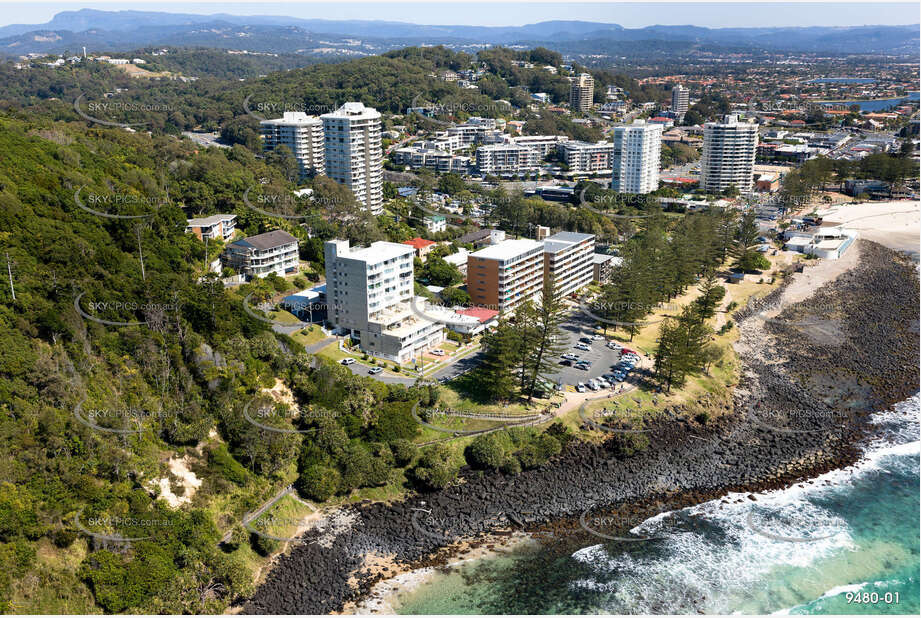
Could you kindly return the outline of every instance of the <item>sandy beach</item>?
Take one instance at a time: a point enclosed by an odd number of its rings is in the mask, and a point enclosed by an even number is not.
[[[921,249],[919,238],[921,234],[921,202],[904,200],[889,202],[871,202],[856,204],[840,205],[817,211],[825,220],[844,224],[849,228],[859,230],[861,238],[873,241],[892,249],[911,252],[917,255]]]
[[[441,569],[447,569],[470,561],[477,560],[508,552],[524,544],[537,542],[529,535],[524,533],[516,532],[508,536],[489,535],[470,541],[464,541],[457,544],[456,557],[442,567],[424,567],[407,571],[406,567],[391,560],[386,561],[392,572],[398,572],[396,576],[377,582],[372,588],[370,594],[359,602],[349,602],[344,605],[341,614],[394,614],[400,603],[401,597],[427,582]]]

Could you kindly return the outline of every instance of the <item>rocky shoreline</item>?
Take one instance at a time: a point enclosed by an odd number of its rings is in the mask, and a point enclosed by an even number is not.
[[[350,507],[355,524],[321,546],[308,535],[289,554],[282,556],[243,610],[255,614],[322,614],[341,611],[346,603],[364,597],[374,583],[407,570],[447,563],[457,542],[502,531],[515,530],[561,534],[587,534],[577,523],[583,513],[611,513],[621,532],[653,514],[704,502],[731,492],[753,492],[779,488],[856,462],[860,456],[859,443],[867,437],[866,418],[873,411],[885,409],[918,391],[918,277],[916,267],[902,255],[866,241],[857,242],[861,263],[823,287],[806,302],[784,307],[782,300],[787,281],[764,300],[733,315],[740,328],[739,352],[744,372],[735,394],[734,409],[705,424],[679,417],[647,426],[648,449],[624,458],[616,434],[601,444],[577,443],[545,466],[512,476],[466,472],[459,484],[438,492],[413,496],[396,504],[365,503]],[[391,567],[368,569],[366,557],[386,558]],[[781,305],[781,312],[769,313],[772,303]]]

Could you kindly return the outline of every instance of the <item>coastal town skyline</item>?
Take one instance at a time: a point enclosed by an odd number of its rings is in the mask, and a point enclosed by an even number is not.
[[[10,6],[0,33],[0,469],[0,612],[17,615],[304,615],[543,616],[919,615],[921,466],[921,34],[916,5],[853,3],[686,3],[278,4],[61,2]]]

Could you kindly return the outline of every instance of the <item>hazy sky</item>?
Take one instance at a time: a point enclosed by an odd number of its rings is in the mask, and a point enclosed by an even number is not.
[[[128,9],[200,14],[225,13],[240,15],[281,15],[305,18],[378,20],[399,21],[425,24],[502,25],[520,25],[550,20],[578,20],[616,23],[632,28],[658,24],[667,25],[686,24],[713,27],[795,26],[904,25],[920,23],[918,1],[900,3],[856,2],[815,3],[727,2],[566,3],[558,2],[469,2],[463,3],[431,1],[415,2],[355,2],[336,0],[327,2],[241,3],[215,1],[181,2],[177,0],[100,2],[69,1],[24,3],[0,1],[0,25],[15,23],[45,23],[58,11],[91,8],[103,10],[124,10]]]

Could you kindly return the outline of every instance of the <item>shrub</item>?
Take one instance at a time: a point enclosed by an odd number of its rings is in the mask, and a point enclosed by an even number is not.
[[[451,453],[450,449],[441,443],[424,450],[412,473],[413,478],[422,488],[431,490],[444,488],[450,484],[456,477],[458,470],[450,461]]]
[[[246,469],[238,462],[234,459],[228,451],[226,445],[220,444],[209,452],[208,464],[211,469],[221,477],[237,485],[242,486],[246,484],[249,475]]]
[[[535,467],[539,465],[545,461],[541,454],[540,450],[536,444],[530,443],[527,444],[516,453],[516,456],[523,469],[527,469]]]
[[[394,364],[393,367],[393,371],[397,373],[399,373],[401,370],[401,366],[398,364]]]
[[[295,483],[296,487],[301,494],[316,501],[323,502],[329,499],[339,491],[341,480],[340,472],[334,468],[317,464],[313,464],[304,469]]]
[[[502,465],[506,458],[506,452],[505,445],[499,436],[499,432],[494,432],[477,436],[467,447],[464,453],[467,463],[472,467],[478,469],[498,469]]]
[[[416,454],[416,446],[406,439],[396,439],[389,444],[392,451],[396,465],[403,467],[410,463]]]
[[[519,462],[514,456],[508,456],[503,462],[500,469],[504,474],[513,475],[520,473],[522,470],[521,464]]]

